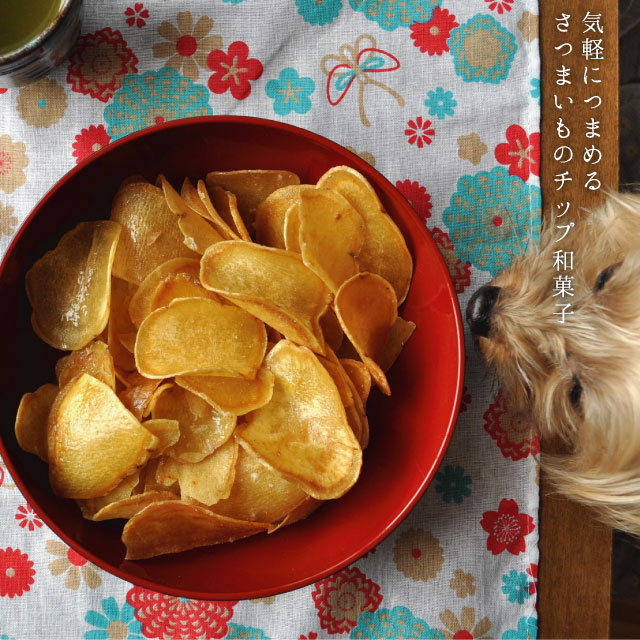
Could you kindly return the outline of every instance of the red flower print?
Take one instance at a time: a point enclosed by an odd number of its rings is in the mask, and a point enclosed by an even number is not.
[[[0,549],[0,596],[9,596],[10,599],[16,596],[22,596],[24,592],[30,590],[30,585],[34,583],[35,570],[33,568],[33,562],[29,560],[28,555],[21,553],[20,549],[13,550],[10,546],[6,549]]]
[[[537,455],[540,451],[540,442],[539,437],[527,418],[527,417],[510,409],[507,397],[500,389],[496,394],[493,402],[483,416],[484,422],[484,428],[496,442],[504,457],[508,457],[515,461],[526,458],[530,455]]]
[[[237,601],[210,601],[190,600],[162,594],[137,587],[133,587],[127,594],[126,600],[135,610],[135,618],[141,622],[143,635],[148,638],[172,638],[176,640],[190,640],[194,638],[223,638],[227,632],[227,624],[233,615],[233,608]]]
[[[498,144],[495,150],[495,157],[500,164],[509,165],[509,174],[520,177],[526,182],[531,172],[536,176],[540,176],[540,133],[536,132],[528,136],[526,132],[521,126],[514,124],[506,130],[507,143]]]
[[[352,567],[343,570],[315,584],[315,588],[312,595],[320,620],[320,626],[331,634],[347,632],[356,627],[358,619],[363,612],[376,612],[382,601],[382,596],[378,585],[369,579],[358,568]]]
[[[408,179],[403,182],[397,181],[396,186],[402,194],[411,204],[420,217],[425,220],[431,216],[432,203],[430,194],[428,194],[425,187],[421,185],[416,181],[412,182]]]
[[[1,88],[0,86],[0,95],[1,95],[7,92],[8,89],[6,88]]]
[[[309,632],[308,635],[302,634],[299,636],[298,640],[316,640],[318,636],[316,632]]]
[[[76,164],[85,158],[107,145],[111,140],[103,125],[96,126],[92,125],[87,129],[82,129],[80,134],[75,136],[75,141],[72,146],[74,150],[72,155],[76,158]]]
[[[411,119],[408,123],[404,133],[408,136],[408,140],[409,144],[417,144],[418,148],[422,148],[425,144],[430,145],[432,142],[432,138],[435,134],[435,130],[431,128],[432,124],[430,120],[423,120],[422,117],[417,117],[415,121]]]
[[[137,72],[138,59],[127,45],[120,32],[107,27],[91,34],[85,34],[79,37],[75,47],[71,53],[66,81],[70,84],[73,91],[90,96],[104,102],[108,101],[122,85],[124,78],[127,74]]]
[[[432,236],[445,260],[457,294],[462,293],[471,283],[471,273],[470,269],[471,263],[461,261],[456,254],[455,247],[447,233],[436,227],[431,230]]]
[[[207,65],[215,73],[209,78],[208,86],[213,93],[222,94],[229,90],[234,98],[238,100],[244,99],[250,95],[251,91],[250,81],[258,79],[262,75],[263,69],[262,63],[257,58],[249,58],[249,48],[243,41],[236,41],[229,46],[227,54],[222,49],[217,49],[208,54]]]
[[[514,0],[485,0],[489,5],[490,10],[497,10],[498,14],[511,11]]]
[[[484,512],[480,523],[483,529],[489,533],[487,541],[487,549],[491,551],[493,555],[498,555],[506,550],[513,555],[518,555],[526,550],[525,536],[532,532],[535,528],[532,517],[524,513],[519,513],[519,508],[516,500],[502,499],[499,505],[498,511],[490,511]]]
[[[43,524],[38,515],[33,510],[30,505],[26,504],[27,505],[20,505],[15,515],[15,519],[19,521],[20,528],[28,528],[29,531],[33,531],[37,528],[41,528]]]
[[[422,53],[427,52],[430,56],[437,55],[439,56],[446,52],[450,51],[447,42],[453,29],[459,26],[454,15],[450,14],[448,10],[437,7],[434,11],[430,20],[425,23],[415,23],[411,25],[411,37],[414,41],[414,46],[419,47]]]
[[[143,3],[135,3],[134,7],[128,7],[124,13],[127,17],[126,22],[129,26],[134,26],[134,24],[139,28],[145,26],[146,22],[144,19],[149,17],[149,11],[145,9]]]
[[[538,564],[531,564],[529,568],[526,569],[526,573],[531,576],[533,580],[530,584],[528,590],[531,595],[535,594],[537,592],[538,576]]]
[[[460,407],[460,413],[466,411],[471,402],[472,399],[468,389],[465,385],[463,388]]]

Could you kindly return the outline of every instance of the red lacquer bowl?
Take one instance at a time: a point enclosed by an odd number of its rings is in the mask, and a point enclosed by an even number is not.
[[[189,598],[232,600],[267,596],[300,587],[327,576],[363,555],[395,528],[420,498],[440,463],[455,424],[462,390],[464,355],[462,323],[455,293],[445,264],[426,227],[395,187],[363,160],[333,142],[304,130],[273,121],[239,117],[205,117],[171,122],[135,133],[106,147],[70,171],[41,200],[17,234],[0,268],[1,329],[3,352],[0,368],[1,423],[0,451],[15,482],[38,514],[67,544],[105,570],[143,587]],[[49,485],[45,463],[18,448],[12,427],[21,395],[55,379],[54,366],[61,353],[44,344],[31,330],[29,305],[25,295],[24,274],[34,261],[56,245],[61,235],[81,221],[109,217],[110,203],[122,178],[141,173],[153,181],[159,172],[178,185],[185,175],[197,180],[211,170],[266,168],[295,170],[303,182],[314,183],[330,166],[350,165],[366,176],[404,235],[415,262],[413,282],[401,315],[417,324],[417,329],[388,376],[393,395],[388,399],[374,390],[367,406],[372,434],[359,481],[343,498],[326,503],[306,520],[270,535],[262,534],[237,542],[141,561],[124,561],[125,549],[121,542],[122,520],[93,523],[82,518],[74,502],[54,496]]]

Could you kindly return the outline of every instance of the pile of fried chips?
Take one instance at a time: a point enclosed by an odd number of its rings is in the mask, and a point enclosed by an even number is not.
[[[303,185],[293,172],[272,170],[213,172],[195,185],[186,178],[179,192],[161,175],[154,186],[138,175],[124,181],[113,200],[110,221],[84,222],[62,236],[56,248],[39,259],[25,276],[34,330],[48,345],[68,352],[56,365],[57,384],[46,384],[22,398],[14,427],[20,447],[48,462],[51,485],[58,496],[75,499],[87,519],[128,519],[122,535],[129,559],[141,559],[234,540],[281,527],[306,517],[324,501],[339,498],[357,482],[370,432],[365,407],[373,381],[384,394],[391,394],[386,374],[416,326],[398,316],[397,307],[407,296],[412,274],[412,259],[402,235],[363,176],[349,167],[333,167],[314,185]]]

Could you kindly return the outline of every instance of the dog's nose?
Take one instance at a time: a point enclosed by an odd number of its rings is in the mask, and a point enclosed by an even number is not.
[[[488,285],[484,285],[475,292],[469,301],[466,310],[466,318],[473,335],[484,337],[488,337],[490,329],[491,319],[491,312],[497,300],[500,291],[499,287]]]

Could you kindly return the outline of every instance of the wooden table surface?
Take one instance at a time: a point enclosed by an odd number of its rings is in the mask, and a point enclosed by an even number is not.
[[[571,202],[571,219],[578,225],[582,214],[580,208],[594,208],[604,198],[604,191],[590,191],[584,188],[587,172],[594,170],[582,162],[584,148],[593,142],[585,140],[585,122],[593,117],[601,122],[601,137],[595,140],[603,155],[602,160],[596,168],[603,185],[616,190],[618,183],[618,0],[540,0],[542,67],[542,155],[543,225],[554,205],[560,202]],[[607,638],[609,629],[612,531],[597,522],[585,508],[553,495],[543,472],[541,485],[539,592],[539,638]],[[554,151],[561,144],[556,133],[556,123],[560,116],[573,132],[568,142],[576,155],[576,161],[562,166],[554,160]],[[582,40],[587,37],[604,39],[604,60],[585,60],[582,54]],[[603,35],[583,34],[584,26],[582,20],[587,11],[602,15]],[[556,86],[556,69],[563,64],[571,69],[572,85]],[[569,34],[558,33],[555,19],[563,13],[571,15]],[[558,192],[554,176],[568,169],[574,180]],[[584,84],[584,67],[599,67],[599,71],[589,71],[594,78],[601,78],[601,84]],[[593,110],[584,100],[594,95],[602,96],[602,107]],[[543,455],[560,451],[557,442],[542,442]],[[568,41],[573,44],[573,52],[565,57],[561,55],[566,49],[554,50],[557,46]],[[554,93],[564,108],[558,111],[554,102]],[[573,105],[568,104],[568,97],[573,98]]]

